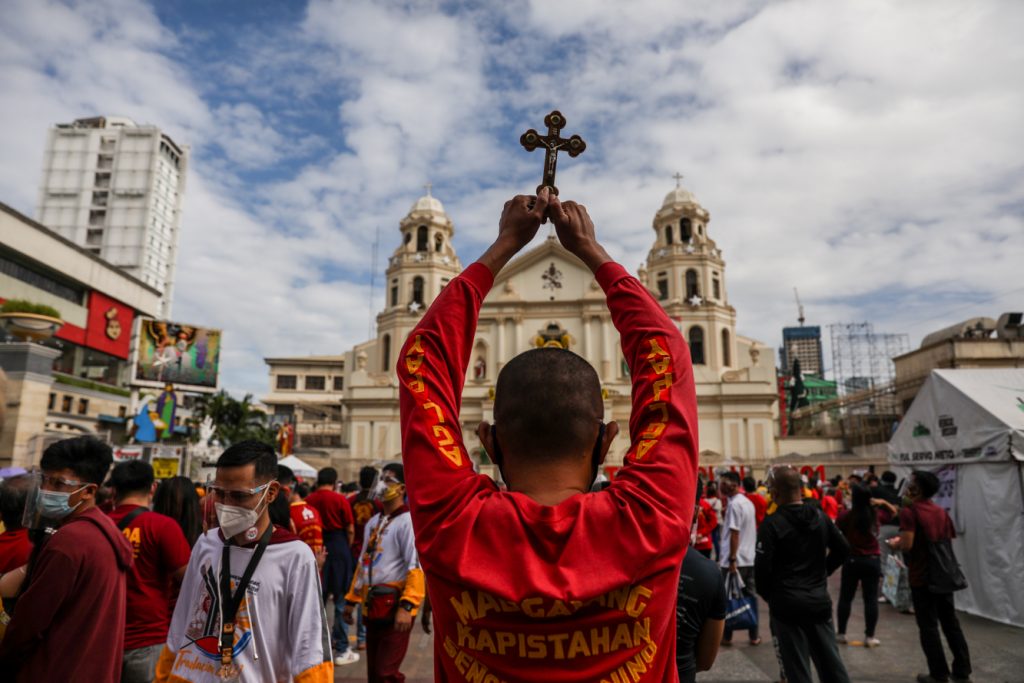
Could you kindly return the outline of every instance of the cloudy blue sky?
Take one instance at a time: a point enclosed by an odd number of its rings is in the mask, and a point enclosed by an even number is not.
[[[99,114],[124,115],[159,126],[192,149],[174,305],[176,319],[224,328],[223,384],[232,391],[266,393],[265,356],[340,352],[368,336],[371,245],[378,226],[384,255],[397,246],[397,223],[430,181],[456,224],[456,248],[468,264],[490,241],[504,198],[537,186],[541,159],[518,148],[518,135],[557,106],[589,144],[585,155],[561,166],[562,196],[587,203],[613,255],[635,270],[653,241],[651,221],[677,170],[713,217],[710,228],[728,262],[728,285],[740,332],[777,347],[783,326],[796,323],[792,287],[799,286],[810,324],[871,320],[878,331],[907,332],[915,345],[925,333],[965,318],[1024,308],[1024,4],[1015,0],[776,2],[748,0],[523,0],[462,2],[337,0],[283,1],[2,0],[0,6],[0,199],[33,216],[46,131],[51,124]]]

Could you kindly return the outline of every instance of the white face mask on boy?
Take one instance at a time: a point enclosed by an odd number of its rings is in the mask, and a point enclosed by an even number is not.
[[[262,513],[261,506],[266,497],[269,487],[269,483],[263,486],[264,492],[255,508],[251,509],[244,507],[215,503],[215,507],[219,525],[223,535],[227,540],[246,531],[246,541],[254,541],[257,533],[256,525]]]

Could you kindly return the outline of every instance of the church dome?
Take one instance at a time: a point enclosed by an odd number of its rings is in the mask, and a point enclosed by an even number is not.
[[[679,185],[666,195],[662,205],[663,209],[679,204],[699,204],[693,193]]]
[[[442,203],[436,198],[431,195],[428,190],[428,193],[417,200],[408,213],[423,212],[428,212],[442,214],[446,213]]]

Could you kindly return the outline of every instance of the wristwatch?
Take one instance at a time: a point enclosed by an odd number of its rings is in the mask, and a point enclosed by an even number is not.
[[[415,609],[415,605],[409,601],[405,600],[401,600],[399,604],[400,607],[410,613]]]

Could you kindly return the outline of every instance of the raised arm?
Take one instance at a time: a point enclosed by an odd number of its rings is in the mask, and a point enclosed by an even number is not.
[[[611,260],[596,238],[593,224],[584,207],[573,202],[560,203],[557,198],[552,198],[549,214],[556,227],[561,243],[589,267],[606,293],[609,310],[622,341],[622,349],[632,377],[632,408],[630,420],[630,446],[624,465],[612,485],[675,517],[683,526],[684,535],[688,536],[695,494],[698,443],[697,432],[696,397],[689,351],[678,329],[639,281]]]
[[[473,475],[472,464],[465,448],[459,420],[462,388],[476,331],[480,305],[493,284],[494,277],[507,262],[534,237],[547,208],[547,190],[537,197],[518,196],[506,203],[499,225],[499,237],[478,260],[447,285],[406,340],[398,360],[402,450],[412,514],[416,524],[417,542],[428,562],[430,546],[441,523],[455,513],[485,481]]]

